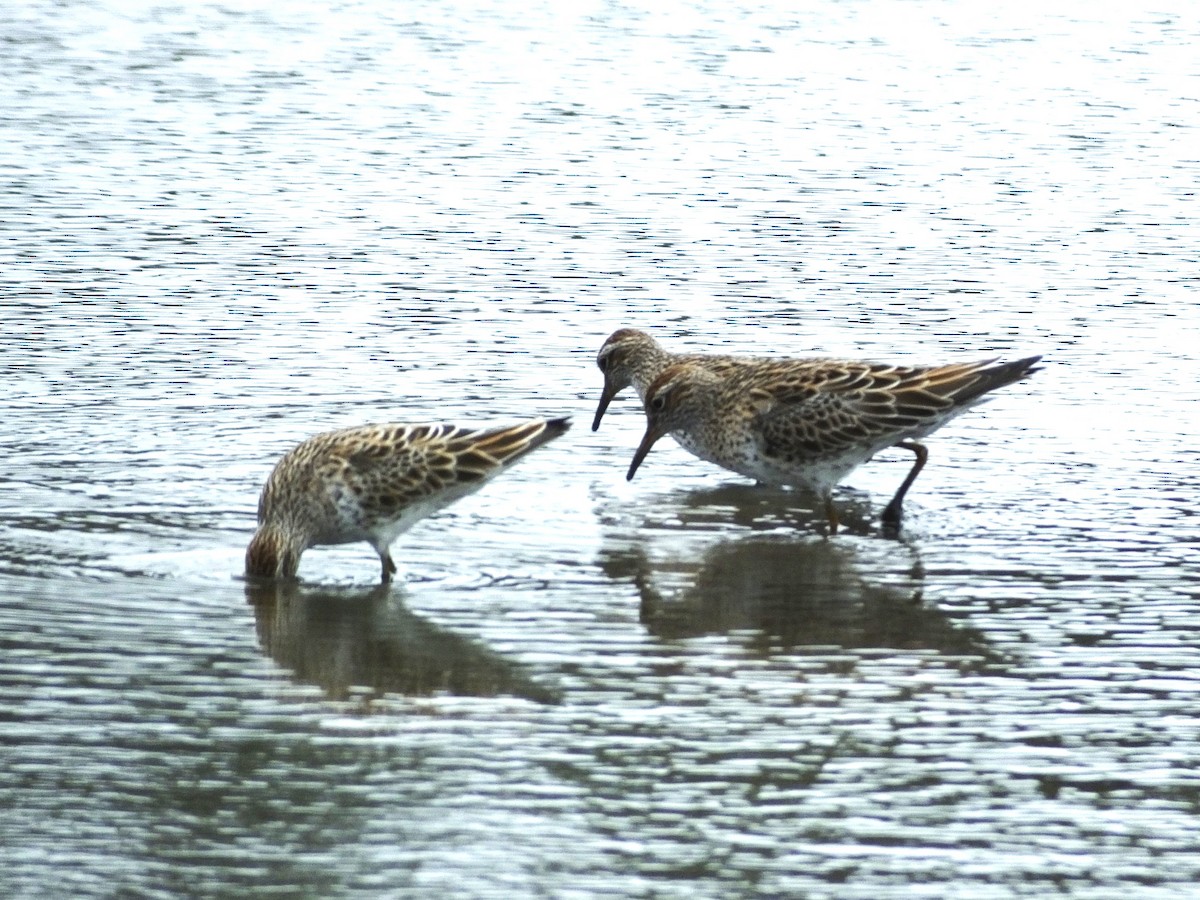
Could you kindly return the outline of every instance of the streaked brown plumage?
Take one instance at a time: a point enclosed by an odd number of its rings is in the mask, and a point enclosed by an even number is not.
[[[928,451],[917,441],[984,399],[988,392],[1027,377],[1040,357],[1036,356],[1008,363],[986,361],[940,366],[898,366],[846,360],[759,360],[756,364],[740,366],[723,377],[704,366],[686,362],[670,365],[648,386],[644,399],[648,427],[627,473],[630,480],[656,441],[666,434],[687,436],[686,446],[696,455],[732,471],[775,485],[797,485],[810,489],[823,499],[831,533],[836,531],[838,522],[831,489],[855,468],[880,450],[897,445],[916,454],[914,466],[885,510],[883,520],[894,524],[901,519],[903,498],[925,463]]]
[[[395,423],[357,426],[320,434],[303,442],[280,459],[263,488],[258,508],[258,529],[245,552],[247,577],[294,578],[303,552],[313,546],[368,541],[380,557],[384,583],[397,570],[388,550],[393,541],[416,522],[474,491],[521,457],[569,430],[568,418],[533,420],[496,428],[473,428],[442,424],[411,425]]]

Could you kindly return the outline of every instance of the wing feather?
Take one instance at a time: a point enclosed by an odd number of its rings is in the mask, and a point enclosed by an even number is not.
[[[994,360],[931,367],[886,365],[846,361],[827,361],[802,367],[780,367],[755,379],[756,405],[759,410],[758,426],[768,455],[787,457],[802,454],[812,457],[836,456],[867,443],[882,447],[931,432],[953,416],[980,401],[988,391],[1013,382],[1032,372],[1037,356],[1011,363],[996,364]]]

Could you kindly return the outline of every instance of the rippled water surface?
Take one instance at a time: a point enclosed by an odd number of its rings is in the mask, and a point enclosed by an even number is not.
[[[1200,523],[1198,234],[1200,19],[1192,4],[961,4],[946,2],[571,4],[249,2],[211,5],[27,0],[0,10],[0,313],[4,335],[0,405],[0,894],[7,896],[833,897],[1194,896],[1200,877]],[[856,473],[836,496],[848,528],[830,541],[807,497],[753,487],[663,442],[630,484],[623,477],[643,424],[635,397],[619,398],[597,434],[588,429],[601,383],[593,354],[620,325],[647,327],[672,348],[933,361],[1042,352],[1046,368],[936,435],[898,540],[881,534],[877,518],[911,457],[890,451]],[[237,580],[260,485],[283,450],[316,431],[368,421],[507,420],[570,413],[576,428],[479,493],[416,527],[393,548],[403,576],[390,590],[375,585],[379,563],[366,545],[310,550],[298,585],[254,589]]]

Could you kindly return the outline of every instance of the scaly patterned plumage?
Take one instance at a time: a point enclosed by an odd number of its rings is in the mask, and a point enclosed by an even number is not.
[[[940,366],[898,366],[846,360],[759,360],[753,365],[742,365],[723,376],[701,365],[685,362],[668,366],[648,387],[644,399],[648,427],[627,474],[630,480],[656,441],[666,434],[685,435],[694,454],[732,471],[775,485],[796,485],[808,488],[824,500],[831,533],[838,529],[831,489],[855,468],[884,448],[898,446],[916,453],[914,466],[885,510],[884,522],[900,521],[903,498],[925,463],[928,451],[917,441],[984,399],[988,392],[1027,377],[1040,357],[1036,356],[1008,363],[986,361]]]
[[[379,553],[384,583],[397,570],[388,550],[393,541],[416,522],[474,491],[521,457],[567,431],[569,419],[532,420],[509,426],[481,429],[442,424],[382,424],[358,426],[320,434],[301,443],[280,459],[263,488],[258,509],[258,529],[246,550],[247,577],[294,578],[302,553],[311,546],[367,541]]]

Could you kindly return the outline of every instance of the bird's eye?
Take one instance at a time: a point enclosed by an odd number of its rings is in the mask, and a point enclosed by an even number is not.
[[[651,407],[657,411],[661,411],[665,408],[666,402],[666,397],[660,394],[654,397],[651,402]]]
[[[604,356],[597,359],[597,365],[602,372],[607,372],[610,366],[610,359],[608,356]]]

